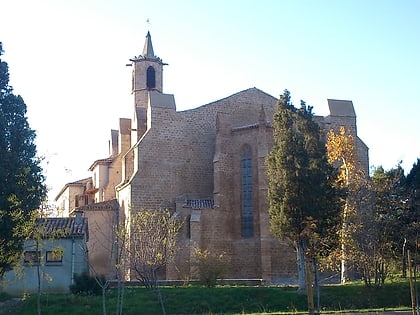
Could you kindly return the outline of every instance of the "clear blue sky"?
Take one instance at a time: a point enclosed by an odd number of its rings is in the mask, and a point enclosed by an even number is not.
[[[284,89],[290,89],[295,105],[302,99],[314,107],[315,114],[328,115],[327,98],[352,100],[357,114],[359,135],[370,149],[370,165],[389,169],[401,161],[407,173],[420,155],[420,5],[420,0],[336,0],[325,1],[273,0],[151,1],[131,0],[0,0],[0,36],[5,52],[3,59],[9,63],[11,83],[16,93],[22,95],[28,107],[28,117],[31,127],[36,130],[38,152],[45,157],[45,170],[53,198],[66,183],[91,176],[87,169],[97,159],[107,157],[110,129],[117,129],[119,117],[132,118],[133,102],[130,94],[131,82],[131,69],[125,66],[129,58],[141,53],[147,31],[151,32],[155,54],[169,64],[164,71],[164,92],[174,94],[178,110],[193,108],[230,95],[247,88],[256,87],[278,98]]]

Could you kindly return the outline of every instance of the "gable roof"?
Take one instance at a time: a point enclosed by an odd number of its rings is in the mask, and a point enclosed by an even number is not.
[[[93,171],[96,166],[99,165],[106,165],[110,164],[115,160],[116,156],[109,156],[111,157],[95,160],[89,168],[88,170],[91,171]]]
[[[92,179],[93,178],[90,177],[86,178],[79,180],[73,182],[67,183],[65,185],[60,191],[55,198],[55,201],[58,201],[59,197],[63,194],[66,189],[71,186],[82,187],[86,186],[89,181],[92,181]]]
[[[222,101],[234,99],[248,99],[246,100],[255,99],[260,99],[259,103],[261,103],[261,99],[263,98],[269,100],[274,103],[278,100],[278,99],[271,95],[255,87],[252,87],[235,93],[226,97],[211,102],[200,106],[198,107],[186,110],[184,111],[188,111],[199,110],[204,107],[212,106]]]

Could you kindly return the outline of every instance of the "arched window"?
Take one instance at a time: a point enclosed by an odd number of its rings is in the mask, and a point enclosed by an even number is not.
[[[188,215],[186,219],[186,225],[187,235],[187,239],[191,239],[191,215]]]
[[[241,162],[241,178],[242,200],[242,237],[253,237],[253,206],[252,167],[252,151],[250,145],[245,145],[242,151]]]
[[[150,65],[147,69],[147,80],[146,85],[147,83],[147,89],[149,89],[150,90],[155,88],[156,86],[155,73],[155,69],[151,66]]]

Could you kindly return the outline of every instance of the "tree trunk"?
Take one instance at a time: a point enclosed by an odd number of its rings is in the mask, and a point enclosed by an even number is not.
[[[305,266],[305,251],[306,249],[302,240],[298,240],[297,243],[297,259],[298,279],[298,292],[305,295],[306,291]]]
[[[102,292],[102,305],[103,315],[106,315],[106,289],[105,285],[103,285],[101,286]]]
[[[313,266],[312,262],[310,258],[306,257],[305,264],[306,286],[306,290],[308,309],[308,313],[309,315],[313,315],[315,312],[314,302],[313,285],[313,277],[312,266]]]
[[[345,284],[348,279],[347,260],[347,250],[346,245],[348,229],[348,201],[346,201],[346,203],[344,207],[343,218],[342,228],[341,235],[341,273],[340,280],[341,284]]]
[[[36,262],[35,262],[37,265],[37,314],[40,315],[41,315],[41,271],[40,269],[41,259],[39,256],[39,242],[37,239],[36,244]]]
[[[410,289],[411,303],[412,309],[412,313],[413,315],[417,315],[416,304],[416,300],[414,284],[413,279],[413,268],[411,258],[410,250],[407,250],[408,262],[409,279]]]
[[[347,281],[348,277],[347,262],[347,250],[346,245],[348,229],[348,205],[349,201],[347,196],[347,199],[344,206],[343,215],[342,231],[340,232],[342,233],[341,238],[342,236],[341,243],[341,284],[343,284]],[[342,159],[343,165],[345,169],[346,187],[349,187],[350,180],[350,176],[349,169],[346,162],[346,159],[343,157]]]
[[[407,265],[406,244],[407,240],[405,237],[404,240],[402,250],[402,277],[405,278],[407,277]]]
[[[152,275],[155,288],[155,289],[157,292],[158,297],[161,307],[162,311],[162,315],[166,315],[166,312],[164,304],[162,295],[160,289],[160,288],[157,281],[156,269],[152,267]]]
[[[314,282],[316,290],[317,303],[316,304],[316,314],[320,315],[320,287],[319,280],[318,265],[317,260],[315,257],[313,261],[314,265],[314,276],[315,274]]]

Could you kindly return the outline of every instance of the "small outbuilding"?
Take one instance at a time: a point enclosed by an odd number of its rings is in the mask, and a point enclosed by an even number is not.
[[[82,212],[78,212],[75,217],[61,218],[41,218],[36,220],[36,236],[32,239],[25,241],[21,260],[18,265],[4,275],[2,286],[2,290],[7,293],[17,295],[37,292],[39,282],[41,292],[58,293],[69,292],[69,286],[74,282],[74,275],[89,271],[88,264],[87,248],[88,236],[88,220],[82,216]]]

